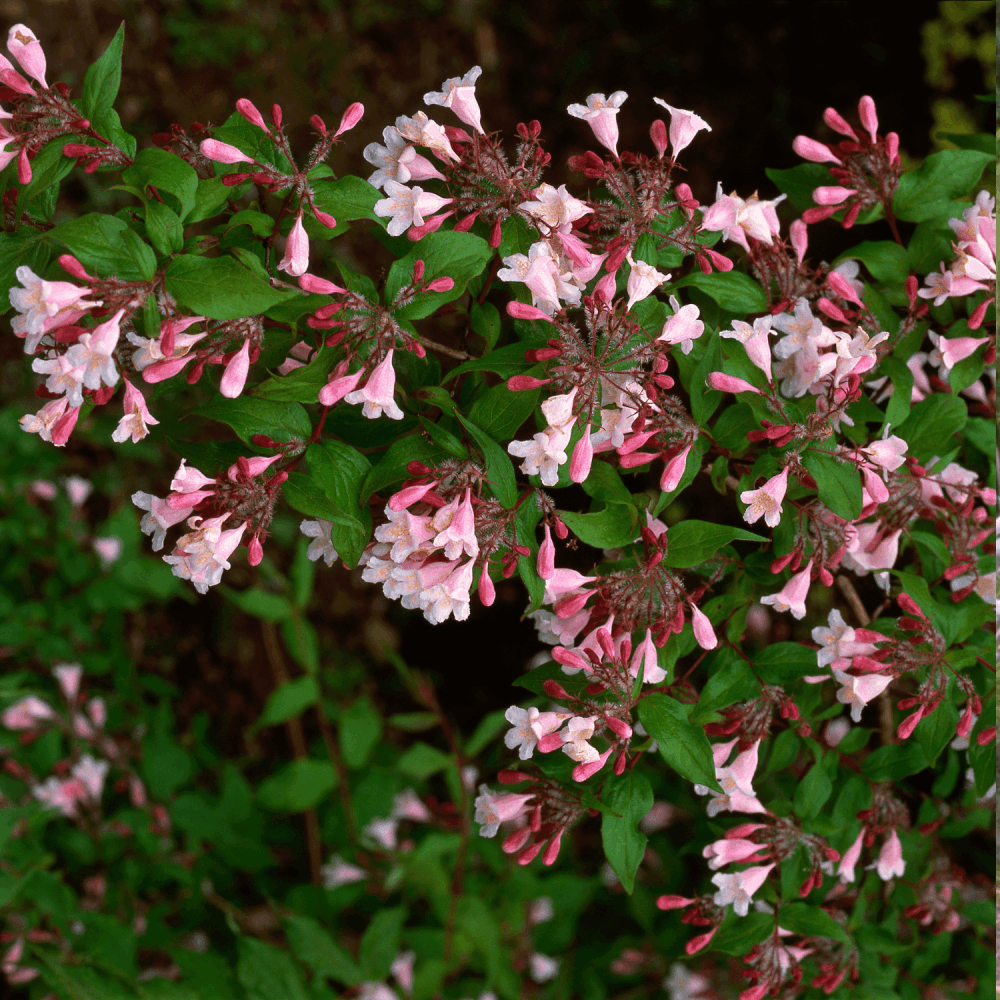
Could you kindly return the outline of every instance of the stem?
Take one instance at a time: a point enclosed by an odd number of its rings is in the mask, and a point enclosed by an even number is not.
[[[420,334],[416,339],[421,344],[435,350],[454,358],[463,361],[471,359],[471,354],[448,347],[430,339]]]
[[[318,818],[315,809],[311,808],[303,812],[306,834],[311,882],[315,885],[321,885],[322,848],[320,837]],[[262,621],[261,627],[266,655],[270,663],[277,688],[289,680],[288,674],[276,632],[273,623]],[[308,758],[308,751],[300,717],[296,716],[284,723],[295,760],[304,760]]]

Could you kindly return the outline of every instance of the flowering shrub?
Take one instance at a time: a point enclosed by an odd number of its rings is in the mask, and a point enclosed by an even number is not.
[[[13,684],[2,726],[48,747],[49,777],[24,766],[8,743],[18,877],[31,881],[30,823],[88,826],[97,851],[110,830],[100,805],[113,778],[152,835],[168,833],[167,814],[193,839],[242,844],[246,870],[266,869],[259,809],[311,813],[310,856],[326,895],[291,892],[257,929],[207,882],[199,888],[239,933],[236,975],[247,996],[331,996],[328,980],[368,997],[607,995],[627,978],[640,996],[664,986],[674,996],[914,996],[931,983],[987,986],[987,891],[960,839],[993,822],[995,735],[995,201],[976,184],[995,153],[984,136],[903,172],[896,133],[881,133],[873,100],[861,97],[855,124],[830,107],[822,117],[839,142],[801,136],[792,145],[805,164],[768,172],[779,197],[717,193],[707,205],[679,177],[679,157],[710,124],[657,98],[670,120],[651,122],[651,154],[617,150],[626,93],[593,94],[567,111],[590,127],[597,149],[569,161],[589,193],[549,184],[540,123],[521,124],[513,144],[484,128],[473,69],[423,99],[463,125],[400,115],[364,153],[372,175],[335,177],[325,159],[365,110],[352,103],[335,130],[315,115],[309,155],[292,149],[277,105],[267,118],[246,99],[222,126],[174,126],[141,151],[114,114],[123,33],[88,72],[79,95],[46,81],[46,59],[32,31],[15,25],[0,75],[6,169],[0,259],[9,302],[44,403],[19,425],[57,448],[85,429],[126,447],[154,437],[188,413],[230,427],[239,440],[177,442],[179,467],[161,470],[159,493],[134,492],[141,528],[172,574],[205,595],[239,557],[264,571],[265,546],[283,504],[300,518],[300,578],[338,561],[441,628],[496,600],[496,581],[519,577],[544,651],[519,683],[531,699],[490,716],[467,741],[454,730],[427,680],[397,664],[419,712],[412,728],[440,729],[449,753],[424,742],[376,751],[383,722],[367,696],[328,719],[306,585],[292,599],[260,587],[228,592],[235,605],[280,629],[303,675],[279,684],[257,725],[285,723],[313,710],[325,758],[303,751],[257,790],[230,773],[217,811],[245,817],[253,836],[199,819],[196,793],[149,807],[141,778],[93,699],[81,710],[81,674],[68,653],[38,652],[55,673],[64,704]],[[595,883],[581,876],[535,874],[583,852],[600,825],[604,892],[625,895],[640,937],[610,953],[603,929],[575,958],[566,950]],[[41,903],[26,916],[10,914],[4,973],[12,984],[39,976],[60,991],[54,944],[67,968],[90,968]],[[74,167],[112,179],[136,201],[119,212],[54,221],[60,182]],[[381,287],[337,258],[333,240],[360,221],[393,257]],[[137,995],[210,996],[161,919],[148,948],[175,951],[172,966],[110,963],[141,982],[184,979],[195,991]],[[832,265],[808,257],[810,225],[880,226],[891,239],[863,240]],[[483,784],[472,762],[503,731],[507,751]],[[362,935],[336,916],[369,889]],[[321,839],[336,851],[321,869],[314,863]],[[116,901],[117,913],[145,911],[148,901]],[[188,777],[158,785],[168,801]],[[698,851],[705,866],[684,866],[679,854]]]

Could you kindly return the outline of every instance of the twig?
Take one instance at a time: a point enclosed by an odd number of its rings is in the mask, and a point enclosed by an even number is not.
[[[321,885],[322,849],[318,819],[315,809],[311,808],[304,811],[303,816],[305,825],[311,882],[315,885]],[[274,625],[269,622],[262,621],[261,626],[265,651],[274,675],[276,687],[283,685],[289,678]],[[295,760],[303,760],[308,758],[308,751],[300,717],[296,716],[284,723]]]
[[[420,343],[425,346],[461,361],[470,360],[471,356],[466,352],[449,347],[432,340],[421,334],[417,338]]]

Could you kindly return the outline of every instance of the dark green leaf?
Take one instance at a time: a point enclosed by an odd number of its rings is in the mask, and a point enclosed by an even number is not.
[[[512,509],[517,500],[518,493],[513,465],[509,456],[495,441],[473,423],[456,414],[463,427],[474,439],[484,454],[487,475],[492,485],[494,496],[506,509]]]
[[[95,213],[90,213],[60,224],[45,234],[45,242],[63,244],[84,266],[95,271],[102,277],[116,276],[124,280],[146,280],[122,244],[121,233],[128,228],[124,221],[114,216]]]
[[[608,549],[618,548],[632,543],[638,535],[638,511],[631,503],[625,504],[614,502],[607,504],[604,510],[595,513],[583,514],[560,510],[559,515],[571,532],[584,542],[597,548]]]
[[[862,764],[862,774],[871,781],[892,781],[899,780],[922,770],[928,766],[922,747],[913,741],[902,744],[894,744],[881,747],[868,756]]]
[[[446,374],[445,381],[469,372],[482,371],[489,371],[500,375],[505,379],[518,374],[522,374],[534,365],[525,358],[526,347],[522,341],[518,343],[509,344],[495,350],[491,350],[480,358],[474,358],[460,364]]]
[[[367,504],[362,508],[359,496],[361,486],[371,471],[370,462],[355,449],[346,443],[331,440],[309,446],[307,454],[310,470],[314,478],[341,515],[333,520],[332,540],[335,548],[349,566],[356,565],[367,542],[371,526],[371,513]]]
[[[176,197],[181,207],[180,218],[184,219],[195,205],[199,182],[196,172],[188,163],[175,154],[163,149],[153,147],[139,150],[132,165],[123,171],[122,178],[125,184],[134,185],[144,192],[149,185],[161,192],[166,192]]]
[[[408,254],[394,263],[390,269],[384,293],[387,305],[391,308],[400,290],[413,282],[413,265],[419,260],[424,261],[425,271],[420,283],[426,283],[443,276],[451,277],[455,283],[450,291],[421,293],[393,309],[397,316],[410,319],[419,319],[432,315],[441,305],[463,296],[468,281],[483,271],[495,252],[484,239],[473,234],[450,231],[438,231],[426,237]]]
[[[365,981],[375,981],[387,978],[391,965],[399,949],[400,938],[406,915],[405,909],[399,907],[387,909],[380,909],[375,915],[362,937],[359,959],[361,975]]]
[[[469,419],[495,440],[511,440],[521,426],[531,415],[538,401],[539,390],[510,391],[504,383],[490,389],[475,401],[469,412]]]
[[[364,479],[359,494],[359,503],[366,503],[373,493],[382,491],[388,486],[396,484],[411,477],[407,471],[407,464],[412,461],[420,461],[432,466],[444,453],[420,435],[408,435],[395,441],[378,463],[373,466]]]
[[[720,929],[710,941],[710,949],[741,957],[748,953],[753,946],[762,941],[775,930],[775,916],[768,914],[751,912],[743,917],[731,913],[727,914]]]
[[[708,721],[713,712],[745,700],[759,693],[759,686],[752,672],[742,658],[730,654],[731,658],[709,678],[702,691],[691,720],[700,724]],[[723,650],[714,655],[724,655],[727,651]]]
[[[716,301],[724,311],[742,314],[766,311],[769,307],[768,299],[759,283],[742,272],[733,270],[729,272],[714,272],[710,274],[695,273],[677,282],[675,287],[689,286],[697,288]]]
[[[655,693],[639,702],[639,716],[645,729],[657,742],[660,753],[671,768],[692,782],[720,791],[716,778],[710,743],[702,728],[691,723],[682,705],[674,699],[664,694]]]
[[[805,676],[823,672],[817,664],[817,654],[815,650],[796,642],[780,642],[769,645],[754,657],[754,670],[768,683],[782,683]]]
[[[5,311],[10,307],[9,298],[9,289],[19,286],[16,272],[19,267],[26,266],[42,278],[49,256],[49,248],[30,227],[24,226],[12,232],[0,231],[0,310]]]
[[[955,736],[955,729],[960,717],[956,708],[947,698],[928,716],[921,718],[916,727],[913,736],[920,745],[929,766],[933,766],[939,755],[948,745]]]
[[[367,696],[362,696],[349,707],[341,712],[338,718],[338,732],[341,751],[345,764],[353,770],[364,766],[382,734],[382,721],[378,711]]]
[[[833,792],[833,784],[826,770],[821,763],[817,762],[796,785],[793,802],[797,815],[804,819],[809,819],[817,816]]]
[[[322,347],[309,363],[283,376],[273,376],[250,390],[250,394],[256,398],[269,399],[274,401],[312,403],[317,402],[320,389],[327,384],[329,375],[339,359],[336,349]]]
[[[235,591],[229,588],[225,588],[224,593],[230,599],[242,610],[264,621],[273,622],[278,622],[291,617],[293,613],[293,608],[287,597],[258,588],[251,588],[244,591]]]
[[[147,201],[145,209],[145,227],[150,240],[161,255],[167,256],[180,250],[183,245],[183,226],[178,215],[165,204],[151,198]],[[203,258],[187,258],[191,260],[200,260]]]
[[[284,925],[289,944],[297,957],[319,978],[329,978],[346,987],[356,986],[361,980],[361,971],[348,953],[341,948],[317,921],[309,917],[298,915],[291,915],[285,918]]]
[[[821,907],[808,905],[804,903],[792,903],[781,907],[778,913],[778,923],[782,928],[804,936],[821,936],[835,939],[849,944],[850,940],[844,928],[825,911]]]
[[[669,528],[667,536],[667,552],[663,561],[664,565],[675,568],[688,568],[704,562],[716,554],[722,546],[734,540],[741,540],[763,542],[768,539],[744,529],[695,520],[685,520]]]
[[[254,938],[240,937],[237,942],[238,953],[237,976],[241,984],[247,991],[247,1000],[304,1000],[309,1000],[301,973],[293,960],[287,952]]]
[[[186,255],[175,258],[168,267],[165,282],[166,290],[182,305],[199,314],[218,320],[227,320],[257,315],[297,293],[277,290],[257,277],[231,257],[207,258]]]
[[[877,281],[904,283],[909,274],[909,263],[906,249],[893,241],[865,241],[838,257],[837,264],[842,260],[855,259],[862,262]]]
[[[853,521],[858,518],[862,510],[863,502],[860,474],[855,466],[841,462],[829,453],[818,450],[807,450],[802,456],[804,464],[817,483],[817,490],[820,500],[833,512],[849,521]]]
[[[260,716],[254,725],[257,729],[285,722],[299,715],[307,708],[316,703],[319,697],[319,690],[314,678],[305,676],[286,682],[271,693]]]
[[[259,786],[257,798],[261,806],[275,811],[297,813],[316,806],[337,784],[337,778],[331,763],[306,759],[290,762]]]
[[[88,68],[82,85],[80,97],[80,109],[82,116],[92,120],[99,111],[113,106],[120,86],[122,56],[125,28],[123,21],[117,32],[99,59]]]
[[[381,197],[381,193],[361,178],[349,175],[335,180],[322,180],[313,184],[314,201],[321,210],[334,216],[338,224],[331,234],[335,236],[343,223],[359,219],[371,219],[383,227],[387,222],[374,214],[373,207]]]
[[[995,157],[994,153],[970,149],[942,150],[928,156],[917,170],[902,176],[893,199],[893,210],[897,218],[910,222],[920,222],[948,213],[951,199],[965,196],[979,179],[986,166]]]
[[[255,399],[244,395],[234,399],[215,397],[195,411],[197,415],[228,424],[247,445],[254,434],[263,434],[283,443],[296,439],[304,442],[311,436],[312,426],[308,414],[300,404]]]
[[[124,248],[145,280],[149,281],[154,278],[156,271],[156,256],[152,248],[148,246],[136,232],[130,229],[124,229],[121,233],[120,239]]]
[[[643,858],[647,842],[647,837],[637,829],[639,823],[653,806],[653,795],[651,787],[645,776],[631,768],[622,775],[609,779],[603,788],[602,799],[610,811],[604,813],[602,820],[602,841],[605,855],[629,895],[633,892],[635,875]]]
[[[784,170],[768,168],[764,172],[780,191],[788,195],[791,206],[800,211],[814,206],[812,194],[816,187],[830,185],[832,180],[827,165],[809,162]]]

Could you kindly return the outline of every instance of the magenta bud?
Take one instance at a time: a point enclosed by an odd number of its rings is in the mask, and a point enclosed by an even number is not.
[[[362,119],[364,112],[364,106],[359,102],[354,102],[347,108],[343,114],[337,131],[334,135],[339,136],[344,132],[354,128]]]

